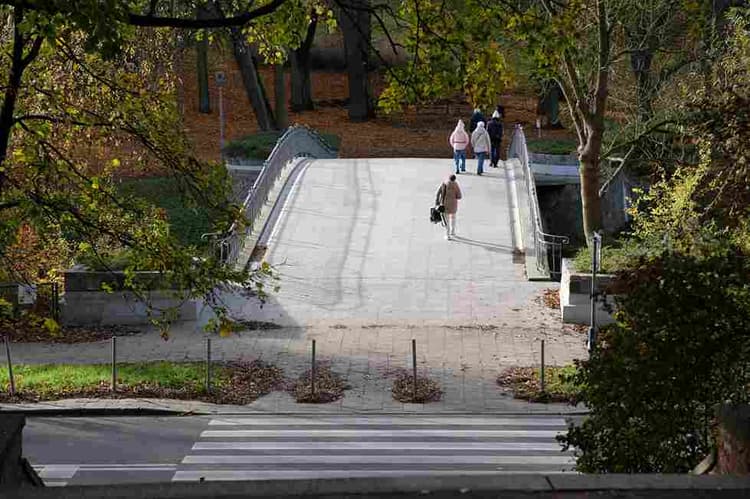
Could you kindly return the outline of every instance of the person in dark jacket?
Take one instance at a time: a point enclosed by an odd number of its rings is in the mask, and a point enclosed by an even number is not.
[[[501,122],[504,120],[505,116],[504,107],[503,105],[499,103],[496,107],[496,112],[499,113]]]
[[[490,162],[492,167],[497,167],[500,159],[500,151],[503,133],[503,126],[500,118],[500,114],[497,110],[493,113],[492,117],[487,126],[487,130],[490,138],[491,146]]]
[[[479,108],[475,108],[471,117],[470,122],[470,126],[469,133],[473,133],[476,128],[477,128],[477,124],[481,121],[482,122],[486,122],[485,118],[483,114]]]

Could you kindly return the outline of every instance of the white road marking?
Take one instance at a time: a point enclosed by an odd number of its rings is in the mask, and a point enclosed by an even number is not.
[[[548,455],[544,456],[514,455],[506,456],[488,455],[446,455],[440,456],[424,455],[329,455],[190,455],[183,458],[182,464],[332,464],[434,464],[487,465],[498,464],[571,465],[576,463],[572,455]]]
[[[548,443],[516,442],[409,442],[359,442],[355,441],[337,442],[288,442],[218,441],[216,442],[197,442],[193,445],[192,450],[322,450],[330,451],[371,449],[376,450],[405,450],[454,451],[458,450],[471,451],[491,451],[514,450],[537,451],[559,451],[561,446],[553,442]]]
[[[40,477],[44,480],[49,479],[71,479],[79,469],[79,465],[69,465],[40,465],[40,468],[37,472]]]
[[[478,438],[501,437],[546,438],[553,438],[564,432],[555,430],[469,430],[423,429],[410,429],[406,430],[396,428],[384,430],[360,429],[353,430],[323,429],[295,430],[206,430],[201,433],[201,438],[274,437],[308,437],[356,438],[387,437],[400,438],[412,436],[417,437],[473,437]]]
[[[222,418],[210,420],[209,426],[241,426],[292,425],[307,426],[350,425],[410,425],[415,426],[444,425],[479,426],[554,426],[567,427],[564,418],[499,418],[445,417],[436,418],[412,417],[325,417],[318,418],[299,417],[257,418],[250,417],[244,418]]]

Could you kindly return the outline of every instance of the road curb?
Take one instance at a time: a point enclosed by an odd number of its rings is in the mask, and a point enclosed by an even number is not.
[[[172,416],[195,415],[203,415],[203,413],[197,413],[165,409],[129,408],[61,408],[57,409],[51,408],[34,409],[26,408],[12,409],[0,408],[0,416],[13,414],[17,415],[20,414],[29,417],[86,417],[109,416]]]
[[[66,408],[10,408],[0,407],[0,416],[7,414],[20,414],[37,417],[85,417],[108,416],[209,416],[213,417],[236,416],[257,416],[270,415],[306,417],[369,416],[447,417],[454,416],[501,417],[505,416],[524,417],[577,417],[585,416],[590,413],[584,410],[568,411],[535,411],[531,412],[513,411],[433,411],[426,410],[414,411],[267,411],[249,410],[245,411],[233,409],[225,410],[192,410],[161,408],[161,409],[129,407],[95,408],[76,407]]]

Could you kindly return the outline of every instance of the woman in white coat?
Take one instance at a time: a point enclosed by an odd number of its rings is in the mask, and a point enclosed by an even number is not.
[[[491,140],[483,122],[478,122],[476,130],[472,133],[471,140],[472,146],[478,162],[477,167],[477,175],[482,175],[484,161],[491,149]]]

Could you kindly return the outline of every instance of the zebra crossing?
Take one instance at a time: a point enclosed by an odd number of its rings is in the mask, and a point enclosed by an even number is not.
[[[34,469],[47,487],[62,487],[67,486],[77,473],[92,474],[105,474],[110,477],[136,474],[149,476],[155,473],[173,472],[177,469],[177,465],[173,463],[131,463],[123,464],[107,463],[93,464],[89,463],[83,464],[51,464],[33,465]]]
[[[213,418],[177,468],[172,481],[297,479],[434,475],[484,475],[510,473],[560,473],[572,471],[575,462],[571,452],[563,452],[555,437],[567,430],[566,421],[560,416],[504,417],[472,416],[301,416],[254,416]]]

